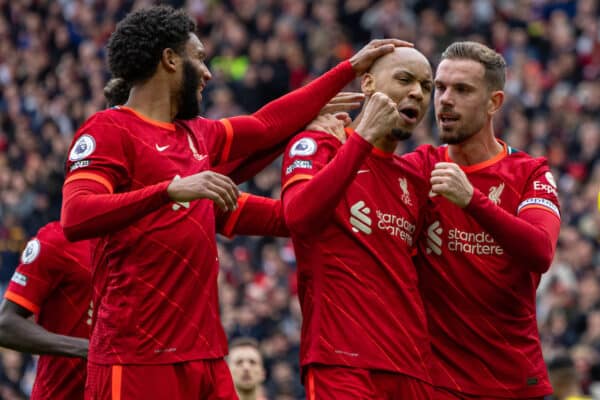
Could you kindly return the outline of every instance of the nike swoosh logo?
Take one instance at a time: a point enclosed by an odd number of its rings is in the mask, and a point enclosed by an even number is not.
[[[370,171],[367,169],[363,169],[365,170],[359,170],[358,169],[357,174],[366,173]]]
[[[160,152],[162,152],[166,150],[170,145],[160,146],[157,144],[155,144],[156,150]]]

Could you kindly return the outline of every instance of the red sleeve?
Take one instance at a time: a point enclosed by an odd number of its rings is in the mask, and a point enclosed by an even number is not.
[[[6,291],[4,297],[35,314],[37,314],[48,296],[61,280],[63,275],[61,268],[62,263],[59,255],[61,250],[61,242],[53,239],[51,234],[45,233],[46,229],[42,228],[36,237],[32,238],[27,244],[21,255],[20,262],[10,281]]]
[[[282,154],[285,149],[287,142],[283,142],[271,148],[254,154],[248,158],[240,158],[226,163],[222,163],[210,169],[214,171],[228,176],[237,184],[243,183],[253,177],[274,161],[278,157]]]
[[[130,184],[129,180],[131,167],[128,155],[131,151],[128,131],[116,123],[107,114],[112,111],[105,111],[96,114],[83,124],[76,134],[71,145],[66,163],[66,183],[79,179],[86,179],[93,174],[97,181],[105,186],[109,192],[114,192],[116,188],[126,186]]]
[[[234,234],[246,235],[273,236],[285,237],[289,237],[289,233],[283,215],[281,201],[269,198],[251,195],[243,192],[238,199],[238,208],[233,212],[226,213],[216,212],[217,228],[217,232],[231,238]]]
[[[466,212],[473,216],[482,227],[489,232],[508,254],[522,260],[524,265],[528,265],[532,272],[543,273],[549,268],[553,258],[560,228],[560,220],[557,215],[544,209],[530,207],[516,216],[511,214],[494,203],[479,190],[475,189],[473,196],[469,205],[465,208]]]
[[[291,232],[300,235],[307,235],[319,230],[329,222],[333,215],[335,209],[343,197],[347,188],[353,180],[358,170],[372,150],[372,145],[357,134],[353,134],[328,163],[317,172],[321,164],[307,159],[305,153],[313,151],[309,147],[313,145],[304,137],[294,142],[284,157],[282,177],[284,213],[287,225]],[[314,154],[318,155],[320,144],[315,144],[316,148]],[[299,173],[298,170],[303,170],[310,173]],[[322,155],[314,160],[319,161]]]
[[[216,147],[219,156],[211,158],[213,165],[222,163],[249,155],[255,152],[270,148],[286,140],[316,117],[321,108],[326,105],[328,101],[354,79],[356,75],[349,61],[345,61],[305,86],[269,103],[250,116],[241,116],[221,120],[224,126],[224,134],[212,135],[207,139],[211,154]]]
[[[63,190],[63,203],[61,215],[61,224],[67,238],[72,241],[101,236],[121,229],[132,223],[151,212],[172,201],[166,190],[170,182],[167,181],[129,192],[114,194],[110,193],[107,188],[90,174],[89,179],[78,179],[65,183]]]

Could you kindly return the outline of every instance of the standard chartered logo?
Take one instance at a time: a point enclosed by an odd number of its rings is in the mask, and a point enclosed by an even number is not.
[[[426,250],[427,254],[431,254],[432,251],[437,255],[441,255],[442,239],[440,235],[444,232],[440,225],[440,221],[436,221],[431,224],[427,230],[427,246],[428,246]]]
[[[480,255],[489,255],[496,256],[504,254],[504,250],[494,239],[490,234],[484,231],[474,232],[463,231],[457,228],[448,229],[447,237],[443,238],[443,229],[439,221],[436,221],[427,228],[427,254],[435,253],[437,255],[441,255],[444,244],[447,249],[452,252]]]
[[[379,230],[384,231],[392,237],[401,239],[411,245],[413,242],[413,236],[417,227],[402,216],[376,209],[375,214],[378,222],[374,225],[371,215],[371,209],[367,207],[365,202],[361,200],[354,204],[350,209],[350,221],[353,232],[357,233],[362,232],[366,234],[372,234],[372,226],[376,226]]]
[[[357,233],[360,231],[366,234],[371,234],[372,232],[371,226],[372,222],[371,218],[368,216],[371,210],[365,206],[365,202],[361,200],[353,205],[351,208],[351,213],[350,222],[352,226],[352,230]]]

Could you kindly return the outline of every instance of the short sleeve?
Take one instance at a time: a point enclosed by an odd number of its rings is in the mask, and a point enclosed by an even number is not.
[[[549,168],[546,160],[539,158],[539,165],[530,176],[525,188],[519,204],[517,208],[517,215],[529,209],[535,208],[544,210],[553,214],[560,219],[560,208],[558,199],[557,186],[556,182]]]
[[[295,136],[287,147],[284,153],[282,167],[282,175],[281,179],[283,191],[292,184],[299,181],[311,179],[320,170],[335,156],[337,149],[341,146],[341,142],[333,136],[326,133],[311,131],[306,131]]]
[[[38,236],[31,239],[27,244],[21,255],[20,263],[12,277],[5,294],[5,298],[27,309],[36,315],[39,311],[41,306],[47,297],[58,284],[62,278],[63,274],[60,268],[61,260],[58,255],[61,249],[60,244],[49,236],[38,233]]]
[[[129,156],[131,152],[127,130],[109,117],[100,113],[92,117],[78,130],[70,147],[66,164],[66,183],[78,179],[91,179],[97,181],[103,185],[112,193],[118,187],[129,185],[130,167]]]

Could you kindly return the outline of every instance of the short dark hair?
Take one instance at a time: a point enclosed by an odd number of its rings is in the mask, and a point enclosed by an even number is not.
[[[229,346],[230,350],[235,348],[242,347],[250,347],[256,349],[260,354],[259,342],[255,339],[251,337],[239,337],[230,341]]]
[[[453,42],[442,54],[441,59],[464,59],[476,61],[484,67],[484,77],[489,89],[494,90],[503,90],[506,78],[506,63],[503,57],[498,53],[492,49],[480,43],[471,41]]]
[[[177,10],[169,6],[154,6],[139,10],[129,14],[119,23],[110,38],[107,46],[108,54],[108,65],[113,78],[121,78],[129,85],[147,80],[154,74],[164,49],[170,48],[182,55],[185,44],[189,38],[189,34],[196,32],[196,23],[181,9]]]

